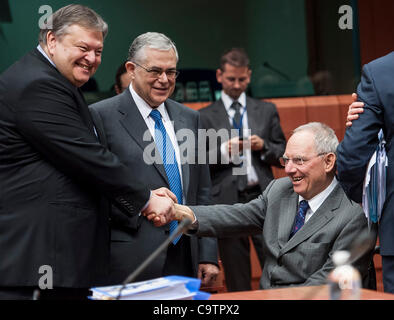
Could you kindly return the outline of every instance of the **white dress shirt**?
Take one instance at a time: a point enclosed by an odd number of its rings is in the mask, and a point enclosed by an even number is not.
[[[319,208],[336,186],[338,183],[337,179],[334,177],[332,181],[328,187],[320,193],[313,197],[312,199],[308,200],[309,207],[306,214],[305,219],[305,224]],[[299,202],[303,200],[307,200],[300,195],[299,196]]]
[[[251,149],[247,148],[244,152],[244,159],[247,160],[242,163],[246,165],[247,174],[248,186],[252,186],[257,185],[259,181],[256,171],[252,165],[251,156]],[[243,113],[242,122],[243,135],[246,140],[250,134],[248,123],[248,118],[246,106],[246,95],[244,91],[237,100],[242,106],[240,110],[241,116]],[[235,110],[231,106],[233,103],[235,101],[222,90],[221,94],[221,98],[227,112],[229,120],[231,127],[233,126],[233,118],[235,114]],[[221,153],[223,157],[231,162],[231,158],[229,158],[227,147],[227,142],[223,142],[221,146]]]
[[[173,147],[175,151],[176,160],[177,162],[181,180],[182,188],[183,190],[183,183],[181,163],[179,146],[177,140],[175,132],[173,123],[170,118],[167,111],[164,103],[161,103],[157,108],[161,115],[163,124],[170,139]],[[153,110],[135,91],[131,83],[130,82],[129,89],[135,103],[145,122],[150,132],[151,136],[155,139],[155,123],[154,119],[150,115],[151,111]],[[183,200],[185,204],[185,195],[183,195]],[[140,133],[143,135],[143,132]]]
[[[56,66],[52,60],[50,59],[46,53],[42,48],[40,44],[37,46],[37,50],[52,64],[56,69]]]

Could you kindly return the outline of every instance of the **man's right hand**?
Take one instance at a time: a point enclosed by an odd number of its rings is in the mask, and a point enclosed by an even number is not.
[[[238,156],[241,151],[242,153],[243,145],[243,141],[238,139],[240,138],[239,137],[235,137],[227,141],[227,148],[228,154],[230,157],[230,158],[234,156]]]
[[[187,206],[183,205],[175,204],[175,219],[179,221],[181,221],[186,218],[188,218],[192,221],[190,222],[194,222],[195,218],[195,216],[192,210]]]
[[[357,101],[357,95],[358,94],[354,93],[352,95],[353,100],[352,104],[349,105],[347,117],[346,127],[350,127],[352,125],[352,121],[353,121],[359,118],[359,114],[364,112],[363,106],[364,108],[364,103],[362,102]]]
[[[171,191],[166,188],[158,188],[160,189],[152,190],[151,197],[148,203],[148,205],[142,213],[149,220],[153,222],[156,227],[159,227],[164,225],[175,219],[175,213],[176,213],[174,205],[177,201],[176,197]]]

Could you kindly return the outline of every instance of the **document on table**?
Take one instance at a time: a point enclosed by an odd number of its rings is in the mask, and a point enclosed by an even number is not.
[[[120,289],[121,290],[120,300],[190,300],[198,298],[200,300],[208,299],[209,295],[208,293],[204,293],[199,291],[201,279],[179,276],[168,276],[149,280],[127,284],[121,291],[122,286],[122,285],[99,287],[91,288],[92,292],[92,296],[90,298],[94,300],[114,300],[118,297]]]

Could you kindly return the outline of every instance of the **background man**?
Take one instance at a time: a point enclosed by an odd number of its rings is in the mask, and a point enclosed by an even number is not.
[[[338,142],[336,135],[332,129],[321,123],[310,123],[295,129],[287,144],[286,150],[281,160],[288,177],[272,181],[260,197],[246,204],[187,207],[176,205],[178,216],[187,216],[194,219],[193,212],[198,223],[197,235],[225,237],[261,233],[263,237],[264,267],[260,283],[262,289],[294,285],[318,285],[325,284],[328,273],[334,268],[332,257],[335,250],[350,250],[359,236],[368,233],[367,221],[360,206],[348,199],[335,178],[335,153]],[[372,230],[370,234],[371,239],[365,249],[352,251],[351,262],[360,272],[363,278],[366,278],[376,238],[376,234]],[[147,218],[155,220],[153,214]]]
[[[104,38],[107,32],[107,24],[92,9],[79,5],[69,5],[55,12],[50,21],[53,28],[40,31],[38,47],[23,57],[0,76],[0,253],[0,299],[29,299],[39,283],[41,266],[51,266],[53,278],[48,279],[55,289],[41,291],[41,298],[86,298],[89,287],[103,283],[107,278],[109,250],[109,235],[108,216],[103,212],[98,212],[101,194],[107,196],[128,216],[136,216],[149,200],[147,209],[163,214],[172,209],[172,201],[153,192],[150,199],[150,191],[142,182],[142,178],[123,165],[116,156],[98,142],[87,106],[79,88],[94,74],[100,64]]]
[[[174,90],[177,73],[178,52],[174,44],[166,35],[150,32],[138,36],[131,44],[126,68],[132,84],[122,94],[89,106],[91,110],[100,139],[109,149],[118,155],[123,163],[137,172],[144,178],[143,184],[150,188],[169,187],[178,197],[178,202],[192,205],[201,204],[210,204],[210,180],[208,165],[198,165],[197,153],[190,163],[183,160],[181,156],[176,134],[180,130],[189,129],[192,133],[197,147],[197,131],[200,126],[199,113],[168,98]],[[170,226],[155,228],[148,220],[137,216],[128,218],[112,207],[111,236],[111,282],[118,283],[124,280],[127,276],[133,270],[168,237]],[[203,285],[210,285],[218,273],[217,260],[217,241],[213,238],[181,237],[177,244],[170,244],[169,248],[151,264],[137,280],[147,279],[168,275],[200,276]],[[168,169],[162,155],[167,153],[160,149],[160,140],[158,128],[162,124],[165,130],[164,136],[169,136],[166,142],[167,152],[170,145],[176,155],[173,169]],[[156,151],[163,160],[164,165],[156,162],[152,164],[147,162],[144,155],[153,138],[157,147]],[[178,180],[179,192],[176,192],[177,187],[171,182]],[[147,140],[143,138],[147,130],[151,139]],[[177,171],[177,178],[173,177],[171,170]]]
[[[125,61],[118,67],[115,78],[115,83],[114,87],[116,94],[120,94],[129,87],[129,85],[131,81],[131,77],[129,73],[127,72],[125,64],[128,61]]]
[[[379,225],[379,234],[380,252],[382,259],[383,282],[385,291],[394,293],[394,172],[390,164],[394,159],[394,150],[392,146],[392,142],[394,123],[394,102],[392,96],[394,85],[392,80],[394,69],[394,52],[385,56],[375,60],[364,66],[361,81],[357,89],[359,100],[364,103],[364,112],[358,115],[359,119],[355,121],[346,131],[344,139],[338,147],[338,175],[340,182],[348,196],[355,201],[361,203],[363,182],[365,176],[368,163],[378,144],[378,132],[382,128],[386,142],[386,152],[388,160],[386,191],[386,197]],[[360,103],[355,103],[354,107],[361,107]]]
[[[275,105],[248,97],[245,93],[250,81],[251,73],[249,66],[249,59],[245,51],[240,48],[232,48],[221,57],[220,66],[216,73],[217,79],[222,85],[221,99],[200,111],[202,124],[205,129],[227,129],[229,133],[231,129],[239,129],[241,136],[246,129],[251,129],[251,136],[244,136],[244,141],[240,141],[238,136],[222,143],[220,150],[207,150],[218,154],[218,164],[210,164],[210,169],[213,187],[212,192],[214,204],[224,204],[245,203],[259,196],[273,178],[271,165],[279,165],[279,157],[283,154],[286,142],[281,128],[278,114]],[[222,238],[218,239],[221,260],[224,266],[225,278],[228,291],[251,290],[251,274],[249,237],[245,236],[236,238]],[[249,145],[250,149],[243,152],[251,152],[251,163],[247,169],[249,173],[242,175],[234,175],[233,170],[239,163],[231,159],[229,155],[234,149],[234,143],[242,151],[243,146]],[[252,238],[261,266],[263,265],[262,240],[261,234],[254,234]],[[226,161],[229,157],[230,162]]]

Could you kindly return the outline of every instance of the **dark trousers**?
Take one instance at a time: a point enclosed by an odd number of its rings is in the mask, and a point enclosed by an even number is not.
[[[394,256],[388,256],[382,255],[382,265],[383,281],[384,291],[390,293],[394,293]]]
[[[87,300],[91,293],[89,289],[71,288],[57,288],[51,289],[41,290],[35,287],[0,287],[0,300]]]
[[[230,291],[242,291],[251,290],[251,273],[250,250],[250,246],[249,237],[239,237],[233,238],[222,238],[218,239],[219,253],[223,265],[227,290]],[[261,190],[259,186],[255,186],[254,188],[248,189],[239,193],[238,203],[246,203],[256,198],[261,194]],[[263,260],[262,239],[262,234],[250,236],[256,251],[258,257],[262,269],[264,262]]]
[[[183,235],[177,243],[176,245],[170,244],[168,248],[165,263],[163,269],[163,276],[172,275],[178,275],[192,277],[197,277],[197,270],[193,270],[191,254],[190,249],[190,240],[188,236]]]

